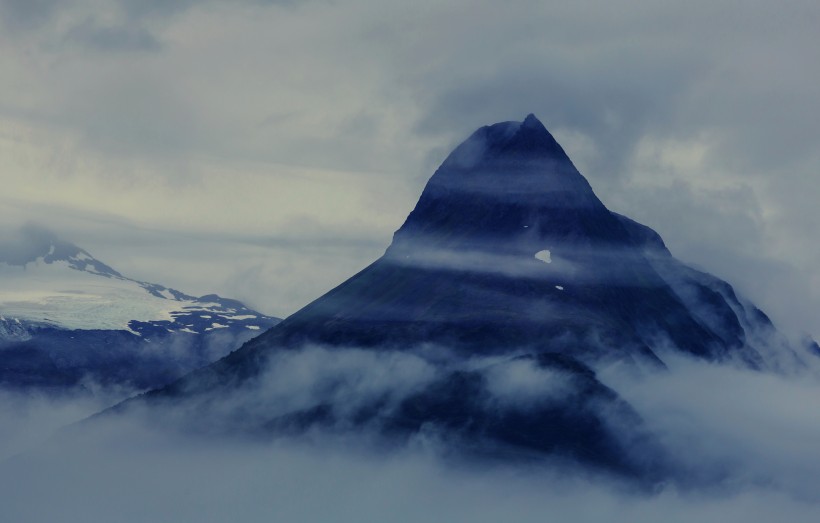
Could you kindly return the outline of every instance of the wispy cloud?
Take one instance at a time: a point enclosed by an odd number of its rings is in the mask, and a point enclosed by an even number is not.
[[[820,382],[809,375],[791,378],[681,359],[668,359],[668,370],[639,374],[612,367],[599,375],[631,403],[694,483],[658,485],[654,492],[636,491],[605,478],[538,467],[525,468],[440,460],[435,449],[420,440],[405,449],[379,450],[364,433],[353,432],[351,438],[280,439],[270,443],[222,437],[199,438],[167,431],[154,415],[108,417],[64,433],[29,452],[0,464],[0,497],[7,515],[21,521],[60,518],[65,521],[160,518],[172,513],[177,520],[217,521],[227,517],[253,521],[296,518],[303,521],[366,520],[428,521],[432,519],[491,521],[511,517],[518,521],[542,521],[545,517],[577,521],[761,521],[787,517],[791,521],[813,521],[820,504],[817,472],[820,459],[815,445],[820,429],[812,400],[820,390]],[[284,354],[256,386],[255,404],[235,403],[223,413],[249,415],[258,411],[283,412],[331,400],[342,417],[354,413],[358,406],[384,396],[399,398],[436,378],[436,370],[416,355],[351,350],[339,352],[313,348]],[[567,389],[564,376],[549,375],[520,359],[507,366],[474,362],[475,368],[486,368],[492,394],[485,401],[510,403],[524,408],[533,401],[557,401]],[[28,440],[83,412],[82,404],[67,400],[42,410],[42,401],[5,395],[0,404],[4,414],[18,420],[39,415],[37,424],[24,424]]]

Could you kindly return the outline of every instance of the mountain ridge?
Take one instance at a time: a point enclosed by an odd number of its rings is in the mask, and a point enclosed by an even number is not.
[[[79,385],[87,381],[131,386],[141,389],[160,386],[194,368],[211,362],[279,321],[246,307],[240,302],[213,294],[197,297],[161,285],[128,278],[75,245],[61,239],[43,226],[29,223],[17,231],[15,238],[0,243],[0,386],[45,388],[52,384],[58,389]]]

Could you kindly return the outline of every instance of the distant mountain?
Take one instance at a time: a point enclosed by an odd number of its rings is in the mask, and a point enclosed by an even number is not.
[[[212,295],[194,297],[164,286],[128,278],[75,245],[61,240],[44,228],[28,223],[13,239],[0,243],[0,387],[46,387],[61,388],[89,382],[143,388],[160,386],[193,369],[213,361],[280,321],[245,307],[242,303]]]
[[[596,369],[613,364],[662,370],[670,353],[771,371],[799,369],[810,352],[789,345],[762,311],[738,295],[728,283],[676,261],[654,230],[608,210],[542,123],[531,114],[522,122],[505,122],[481,128],[455,149],[431,178],[417,203],[382,258],[224,359],[118,408],[144,403],[197,413],[187,422],[203,431],[224,430],[266,434],[311,433],[319,429],[333,433],[378,435],[386,441],[402,442],[433,438],[452,451],[496,457],[558,459],[646,479],[664,473],[664,456],[634,410],[598,379]],[[293,372],[304,371],[303,381],[294,381]]]

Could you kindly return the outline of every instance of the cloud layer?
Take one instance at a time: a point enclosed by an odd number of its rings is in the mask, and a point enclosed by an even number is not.
[[[24,424],[28,445],[4,446],[3,458],[25,449],[24,454],[0,461],[0,498],[6,515],[16,521],[92,521],[116,519],[120,521],[209,521],[240,520],[359,521],[496,521],[508,518],[523,522],[550,519],[578,521],[693,521],[722,522],[813,521],[820,506],[820,456],[816,444],[820,429],[813,400],[820,391],[820,381],[810,373],[786,377],[669,357],[669,370],[636,375],[634,371],[614,366],[601,372],[602,378],[632,404],[695,483],[659,484],[649,491],[598,476],[547,467],[525,467],[441,459],[441,454],[422,440],[388,451],[373,444],[365,431],[346,438],[286,438],[266,442],[222,436],[194,437],[160,428],[156,416],[114,415],[61,433],[42,444],[53,427],[83,413],[85,403],[77,398],[39,398],[5,395],[0,399],[4,420],[38,420]],[[255,388],[256,397],[270,408],[288,409],[322,400],[328,390],[341,409],[389,391],[399,396],[432,379],[434,372],[416,356],[351,350],[331,354],[315,349],[284,355]],[[495,400],[525,408],[530,403],[563,395],[566,377],[542,374],[522,359],[510,365],[490,367],[488,375]]]

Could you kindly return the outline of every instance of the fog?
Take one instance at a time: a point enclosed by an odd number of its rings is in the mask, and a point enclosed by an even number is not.
[[[652,431],[660,436],[667,448],[673,449],[682,467],[700,472],[723,474],[723,486],[742,489],[744,485],[757,484],[820,503],[820,449],[816,443],[820,435],[820,405],[817,401],[820,383],[809,370],[797,375],[768,374],[745,369],[700,362],[666,354],[662,357],[671,370],[636,379],[613,368],[601,373],[603,380],[612,386],[641,413]]]
[[[505,470],[449,470],[423,453],[412,452],[386,457],[318,451],[293,445],[261,446],[199,445],[163,440],[141,445],[124,443],[102,446],[89,443],[45,451],[28,459],[5,464],[0,482],[5,516],[14,521],[195,521],[199,522],[246,521],[394,521],[399,522],[444,521],[611,521],[615,522],[660,521],[768,522],[781,519],[791,521],[815,521],[817,507],[773,489],[755,487],[725,494],[678,492],[670,488],[652,496],[629,493],[610,485],[587,480]]]
[[[22,392],[0,391],[0,462],[18,454],[36,449],[46,441],[54,432],[62,427],[80,420],[114,404],[134,393],[134,390],[97,388],[92,386],[76,391],[57,394],[41,392]]]
[[[639,490],[625,480],[544,465],[502,464],[444,457],[438,446],[418,437],[400,448],[375,446],[366,431],[261,440],[222,435],[198,436],[170,429],[167,416],[138,409],[129,414],[109,416],[53,433],[54,428],[85,416],[101,405],[77,396],[59,399],[5,394],[0,403],[3,415],[0,502],[7,521],[451,521],[705,521],[726,522],[815,521],[820,505],[820,408],[817,404],[820,382],[809,370],[797,376],[774,375],[665,355],[667,371],[637,372],[633,367],[611,366],[599,371],[600,378],[633,405],[691,481],[672,480]],[[285,401],[307,406],[315,402],[329,383],[340,408],[386,392],[398,397],[432,379],[436,371],[419,355],[346,350],[334,355],[315,347],[281,356],[252,388],[270,408],[292,409]],[[540,372],[521,359],[506,367],[473,359],[472,367],[486,367],[497,401],[525,406],[541,397],[556,398],[566,387],[563,376]]]

